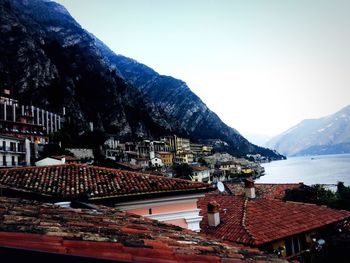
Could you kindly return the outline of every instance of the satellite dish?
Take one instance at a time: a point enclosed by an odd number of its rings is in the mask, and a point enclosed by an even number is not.
[[[218,187],[219,192],[224,192],[225,190],[224,186],[222,182],[218,182],[217,185],[217,189]]]

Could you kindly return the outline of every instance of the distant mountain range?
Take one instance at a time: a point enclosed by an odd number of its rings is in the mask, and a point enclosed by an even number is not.
[[[195,141],[215,140],[224,142],[220,145],[230,153],[240,155],[251,153],[259,153],[272,159],[280,159],[280,155],[274,151],[251,144],[236,130],[228,126],[195,95],[183,81],[167,76],[160,75],[152,69],[134,60],[114,53],[105,45],[84,29],[74,20],[63,6],[47,0],[0,0],[0,88],[11,88],[14,97],[25,103],[32,103],[58,112],[65,106],[69,115],[70,123],[74,126],[69,132],[79,134],[88,128],[88,123],[92,121],[97,130],[118,135],[122,138],[154,138],[172,133],[188,137]]]
[[[288,156],[311,155],[333,154],[350,153],[350,104],[348,106],[333,114],[319,119],[310,119],[304,120],[297,125],[291,128],[267,142],[266,146],[272,149],[274,149]]]

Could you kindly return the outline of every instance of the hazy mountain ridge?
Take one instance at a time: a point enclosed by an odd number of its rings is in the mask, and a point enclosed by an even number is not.
[[[252,145],[236,131],[225,124],[192,92],[183,81],[157,74],[154,70],[131,59],[121,56],[117,56],[78,24],[61,5],[46,0],[0,0],[0,88],[10,88],[16,98],[25,103],[31,103],[59,112],[64,105],[70,114],[72,120],[78,131],[86,130],[88,122],[93,121],[96,128],[107,132],[135,138],[139,136],[152,137],[175,133],[195,140],[220,139],[229,143],[228,151],[239,154],[250,153],[258,153],[275,158],[281,157],[273,151]]]
[[[294,126],[283,133],[271,139],[266,145],[271,148],[275,149],[283,154],[291,156],[294,155],[308,155],[327,154],[346,153],[350,153],[350,105],[333,114],[322,118],[305,120]]]

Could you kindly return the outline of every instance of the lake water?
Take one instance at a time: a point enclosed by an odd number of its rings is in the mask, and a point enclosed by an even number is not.
[[[263,183],[294,183],[303,182],[308,185],[317,184],[337,184],[338,181],[342,181],[346,185],[350,185],[350,154],[343,154],[339,155],[326,155],[302,157],[291,157],[286,160],[269,162],[261,165],[265,168],[265,175],[256,180],[256,182]]]

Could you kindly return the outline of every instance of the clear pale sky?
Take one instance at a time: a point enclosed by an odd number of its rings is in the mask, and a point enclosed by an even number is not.
[[[252,133],[256,134],[275,135],[289,128],[305,118],[316,118],[331,114],[350,103],[350,1],[346,0],[226,0],[86,0],[59,0],[82,26],[97,36],[115,52],[132,58],[151,67],[160,74],[169,75],[184,80],[193,91],[227,124],[237,129],[244,135]]]

